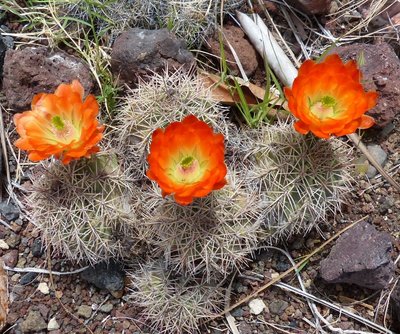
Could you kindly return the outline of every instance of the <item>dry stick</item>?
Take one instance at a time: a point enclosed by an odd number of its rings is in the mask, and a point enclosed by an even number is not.
[[[48,274],[60,276],[63,275],[71,275],[79,273],[87,269],[89,266],[84,267],[70,272],[62,272],[47,270],[46,269],[29,267],[25,268],[20,268],[16,267],[12,268],[6,265],[4,265],[4,269],[10,271],[21,273],[29,273],[29,272],[41,274]]]
[[[396,190],[400,192],[400,185],[389,175],[375,159],[370,153],[367,148],[361,140],[361,138],[355,133],[347,135],[347,136],[363,154],[367,157],[369,161],[380,173]]]
[[[376,330],[382,333],[389,334],[394,334],[392,331],[373,322],[347,310],[325,300],[318,298],[311,294],[307,292],[291,286],[285,283],[279,282],[274,285],[283,289],[304,297],[334,310],[337,312],[341,313],[350,318],[352,318],[367,326]],[[356,331],[356,333],[367,333],[362,331]],[[346,329],[342,332],[346,333]]]
[[[306,263],[310,258],[319,252],[339,236],[352,227],[356,224],[362,221],[368,217],[368,215],[349,225],[342,230],[337,233],[326,241],[320,246],[308,255],[301,261],[286,271],[270,281],[249,295],[230,306],[216,316],[216,318],[223,316],[228,312],[232,311],[232,310],[254,298],[269,287],[277,282]]]
[[[236,15],[244,31],[258,52],[267,62],[277,76],[285,86],[291,86],[297,75],[297,70],[276,41],[267,27],[258,15],[255,16],[256,22],[253,21],[250,17],[243,13],[237,11]]]

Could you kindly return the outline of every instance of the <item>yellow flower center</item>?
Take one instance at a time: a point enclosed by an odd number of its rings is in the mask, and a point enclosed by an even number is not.
[[[54,126],[57,130],[63,130],[65,125],[65,124],[61,118],[60,116],[54,116],[51,121]]]
[[[193,165],[195,161],[195,158],[191,157],[193,156],[189,156],[184,158],[183,158],[180,163],[180,166],[185,170],[190,169]]]
[[[177,163],[174,171],[173,176],[176,181],[180,183],[184,183],[188,184],[196,182],[201,177],[202,171],[200,167],[199,161],[193,156],[185,156]]]
[[[321,120],[325,119],[326,118],[333,118],[338,111],[337,108],[337,102],[333,97],[326,95],[328,96],[324,96],[319,100],[312,104],[310,104],[310,111],[317,117]]]
[[[70,121],[64,120],[58,115],[53,117],[52,116],[51,122],[53,135],[57,138],[57,140],[64,143],[68,143],[75,139],[78,139],[79,135],[78,131],[77,131]]]

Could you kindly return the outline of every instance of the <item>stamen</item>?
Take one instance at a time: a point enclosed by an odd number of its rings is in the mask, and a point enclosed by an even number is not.
[[[180,163],[180,165],[183,169],[187,169],[190,168],[193,163],[195,159],[191,156],[190,156],[183,158]]]
[[[54,116],[51,121],[54,126],[57,130],[63,130],[65,126],[64,122],[61,118],[61,117],[57,115],[58,116]]]

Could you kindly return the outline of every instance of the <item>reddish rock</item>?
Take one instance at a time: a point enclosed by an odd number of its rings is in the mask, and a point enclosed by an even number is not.
[[[307,14],[325,14],[329,13],[332,0],[288,0],[288,3],[293,6]]]
[[[49,314],[50,310],[45,304],[38,304],[37,307],[38,310],[44,319],[47,319]],[[44,303],[44,300],[43,301]]]
[[[29,110],[33,96],[38,93],[53,93],[60,83],[69,83],[75,79],[79,79],[87,94],[93,89],[93,83],[89,68],[79,59],[61,51],[52,51],[45,47],[30,47],[19,50],[7,50],[4,62],[3,85],[3,90],[9,107],[15,111]]]
[[[239,27],[232,25],[226,25],[223,29],[224,42],[223,46],[229,69],[233,75],[239,75],[239,69],[228,44],[229,43],[235,51],[240,61],[247,76],[251,76],[256,71],[258,64],[257,52],[252,45],[247,39],[244,32]],[[207,50],[218,58],[221,56],[220,42],[218,33],[205,42]]]
[[[14,249],[12,250],[7,252],[2,258],[5,264],[8,266],[14,268],[18,261],[18,250]]]
[[[363,74],[363,84],[366,90],[376,90],[379,95],[377,106],[366,113],[375,118],[377,127],[382,128],[392,121],[400,112],[400,61],[396,54],[390,45],[386,43],[381,43],[376,45],[366,44],[356,44],[341,46],[330,51],[330,53],[338,53],[344,61],[351,59],[357,60],[362,54],[364,63],[360,68]]]
[[[394,274],[394,264],[391,258],[392,245],[390,233],[376,231],[374,226],[366,222],[361,222],[356,225],[341,235],[332,249],[328,257],[321,262],[320,274],[323,279],[329,283],[345,283],[354,284],[359,286],[377,290],[385,288]]]
[[[122,82],[130,86],[134,86],[140,78],[144,78],[153,72],[162,73],[167,67],[171,72],[181,68],[191,70],[195,63],[193,55],[186,49],[185,42],[178,39],[170,32],[166,29],[152,30],[133,28],[122,33],[115,41],[112,49],[111,58],[111,67],[113,75]]]

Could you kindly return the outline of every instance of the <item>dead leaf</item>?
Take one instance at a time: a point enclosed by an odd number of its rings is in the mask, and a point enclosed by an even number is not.
[[[241,102],[235,87],[235,80],[240,85],[247,103],[250,107],[256,105],[264,100],[266,90],[260,87],[238,77],[228,77],[228,84],[221,82],[221,78],[217,75],[205,72],[200,72],[199,77],[200,79],[206,87],[210,89],[212,94],[213,98],[221,103],[232,105],[234,105]],[[270,100],[276,105],[281,105],[284,100],[279,101],[280,97],[278,92],[274,90],[270,90]]]
[[[216,75],[204,72],[198,74],[199,78],[206,88],[209,88],[212,94],[212,96],[215,100],[220,102],[224,104],[235,105],[236,102],[239,102],[239,100],[234,100],[231,94],[228,86],[221,82],[221,78]]]
[[[7,314],[9,309],[8,308],[9,299],[8,298],[8,281],[7,274],[4,269],[4,263],[1,259],[0,262],[0,330],[5,326],[6,322]]]

